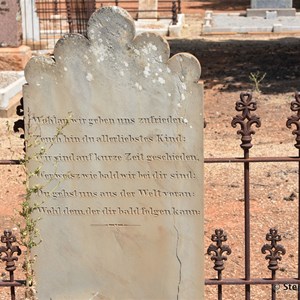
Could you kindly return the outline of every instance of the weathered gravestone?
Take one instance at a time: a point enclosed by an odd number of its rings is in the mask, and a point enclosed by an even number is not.
[[[38,175],[30,178],[31,187],[39,184],[40,188],[30,201],[38,205],[33,218],[41,218],[38,224],[42,241],[35,249],[36,259],[35,266],[38,299],[134,299],[138,300],[203,299],[203,190],[202,130],[203,126],[202,109],[202,85],[197,83],[200,75],[200,64],[191,54],[179,54],[169,59],[169,48],[167,42],[159,36],[145,33],[135,37],[134,22],[124,10],[115,7],[102,9],[94,13],[89,22],[87,39],[80,35],[70,35],[58,41],[54,53],[54,59],[47,57],[33,57],[27,66],[25,73],[28,84],[24,88],[26,132],[28,141],[29,171]]]
[[[21,18],[21,14],[19,2],[18,0],[1,0],[0,3],[0,47],[15,47],[20,46],[21,42],[22,31]]]

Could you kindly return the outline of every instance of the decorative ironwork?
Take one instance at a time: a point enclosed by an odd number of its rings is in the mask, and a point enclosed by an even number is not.
[[[14,124],[13,129],[15,133],[20,132],[24,132],[20,134],[20,138],[23,139],[25,139],[25,134],[24,136],[25,131],[24,114],[24,107],[23,96],[20,100],[20,104],[16,107],[16,114],[22,118],[14,122]],[[26,151],[26,147],[25,142],[24,140],[24,145],[23,150],[24,152]]]
[[[214,269],[220,273],[225,267],[223,262],[227,260],[227,256],[223,253],[227,253],[227,255],[231,255],[231,250],[229,246],[227,245],[222,245],[224,244],[222,243],[227,241],[227,234],[222,230],[224,229],[216,229],[214,234],[212,234],[211,240],[216,243],[216,245],[212,244],[208,247],[207,252],[208,255],[211,255],[212,251],[215,254],[211,256],[211,260],[215,261],[214,262]]]
[[[261,122],[259,117],[255,115],[251,115],[251,111],[255,111],[257,109],[257,105],[256,101],[252,100],[252,94],[248,92],[244,92],[240,94],[240,100],[236,102],[236,105],[235,109],[242,112],[242,115],[238,115],[232,119],[231,125],[235,128],[239,123],[242,128],[236,132],[242,135],[241,142],[242,140],[241,148],[245,150],[250,149],[253,145],[251,144],[252,138],[251,134],[255,134],[255,131],[250,127],[255,123],[257,128],[261,126]]]
[[[66,0],[67,17],[67,20],[69,28],[69,33],[72,33],[73,31],[72,26],[73,20],[72,22],[71,7],[71,0]]]
[[[13,128],[14,132],[20,132],[20,128],[23,132],[20,136],[20,138],[24,139],[24,132],[25,128],[24,123],[24,118],[23,118],[14,122],[14,124]],[[24,109],[23,96],[20,100],[20,105],[17,106],[16,110],[16,114],[21,117],[24,117]]]
[[[222,279],[222,272],[225,268],[224,264],[227,259],[227,255],[231,255],[231,250],[227,245],[223,245],[227,240],[227,236],[222,229],[217,229],[211,239],[216,244],[212,244],[207,248],[207,253],[212,256],[211,259],[214,263],[214,268],[218,273],[218,279],[205,279],[205,285],[218,285],[218,295],[222,300],[222,286],[227,285],[240,285],[251,286],[261,284],[272,286],[272,293],[276,292],[276,284],[281,284],[285,282],[289,284],[300,284],[299,274],[296,278],[276,278],[276,272],[279,268],[278,265],[286,251],[282,245],[278,244],[281,240],[281,237],[276,229],[271,229],[266,238],[269,243],[264,245],[261,250],[263,254],[267,253],[266,258],[269,264],[268,267],[272,272],[272,280],[261,278],[251,278],[247,280],[245,285],[245,278],[238,278]],[[249,160],[231,157],[233,158],[210,158],[205,160],[206,163],[214,163],[218,162],[225,163],[277,162],[299,162],[299,157],[254,157]],[[239,124],[248,122],[255,117],[250,115],[251,111],[256,110],[256,103],[252,101],[248,94],[245,93],[241,95],[241,101],[236,102],[237,110],[242,112],[242,116],[237,116],[231,123]],[[291,104],[291,110],[298,113],[293,116],[289,117],[287,121],[287,127],[294,125],[297,127],[294,134],[297,135],[296,142],[297,140],[296,148],[300,149],[300,144],[299,140],[300,132],[300,92],[295,94],[295,100]],[[0,247],[0,259],[7,262],[7,267],[14,272],[15,268],[15,262],[18,258],[14,259],[13,254],[19,250],[13,252],[9,250],[9,246],[6,244],[6,247]],[[7,239],[9,243],[12,247],[14,240],[9,237],[11,233],[7,232],[0,240],[5,243]],[[19,117],[23,115],[23,101],[21,98],[21,104],[17,109]],[[10,282],[7,284],[3,281],[0,286],[13,286]],[[24,130],[24,125],[20,126],[15,124],[17,132],[19,128]],[[17,280],[14,284],[16,287],[18,282],[22,282]],[[259,127],[261,123],[254,122]],[[250,287],[249,289],[249,298],[250,300]],[[9,266],[9,260],[12,264]],[[10,165],[11,162],[5,164]],[[298,254],[298,262],[300,261]],[[3,253],[6,253],[5,258]],[[20,121],[24,124],[23,120]],[[298,296],[300,293],[298,290]],[[9,254],[11,258],[9,259]]]
[[[179,0],[177,1],[178,7],[178,14],[179,14],[183,13],[181,11],[181,0]]]
[[[3,262],[6,262],[6,271],[10,272],[11,277],[10,278],[11,281],[13,281],[13,277],[12,275],[15,270],[16,270],[15,261],[18,261],[18,257],[13,255],[15,254],[13,253],[17,253],[18,256],[21,255],[21,249],[17,246],[12,244],[16,242],[16,237],[13,235],[11,230],[4,230],[4,235],[1,236],[1,243],[3,243],[7,245],[5,246],[1,246],[0,249],[0,257]],[[6,256],[2,257],[2,253],[6,254],[4,255]]]
[[[270,244],[265,244],[262,248],[261,250],[263,254],[269,253],[265,258],[270,261],[268,266],[269,270],[274,271],[278,270],[279,266],[278,265],[278,261],[281,261],[282,257],[286,252],[285,248],[281,245],[276,243],[281,242],[281,237],[278,233],[278,230],[274,228],[271,228],[269,232],[266,236],[266,240],[272,243]]]
[[[59,5],[58,0],[54,0],[54,4],[53,2],[54,6],[54,15],[58,15],[58,3]]]
[[[172,1],[172,25],[176,25],[178,23],[177,8],[176,1]]]
[[[296,140],[295,148],[300,149],[300,92],[296,92],[295,95],[295,100],[292,101],[290,107],[292,111],[297,112],[297,114],[290,117],[288,117],[288,119],[286,123],[287,128],[291,128],[293,124],[296,126],[296,129],[291,132],[293,133],[291,134],[296,135],[295,141]]]

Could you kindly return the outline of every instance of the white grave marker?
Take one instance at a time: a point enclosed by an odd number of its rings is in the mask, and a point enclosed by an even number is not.
[[[200,76],[200,65],[194,56],[185,53],[169,58],[169,46],[161,36],[145,33],[135,37],[134,22],[124,10],[114,7],[97,10],[90,19],[88,29],[88,39],[80,35],[70,35],[58,41],[53,57],[33,57],[26,67],[25,73],[28,84],[24,88],[24,96],[27,139],[35,145],[27,147],[27,154],[32,157],[44,147],[45,151],[37,160],[31,159],[28,166],[31,173],[41,166],[39,175],[30,179],[31,187],[37,184],[42,187],[32,198],[32,202],[39,205],[33,218],[41,218],[38,225],[42,242],[35,250],[36,257],[35,268],[38,299],[42,300],[83,299],[129,299],[144,300],[203,299],[204,272],[203,259],[203,166],[202,131],[203,127],[202,108],[203,94],[202,85],[197,83]]]

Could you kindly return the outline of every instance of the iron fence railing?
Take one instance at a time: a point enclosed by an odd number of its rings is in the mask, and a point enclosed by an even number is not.
[[[10,300],[16,300],[16,287],[20,287],[25,286],[25,280],[15,280],[14,272],[17,268],[15,262],[22,253],[20,248],[17,244],[17,238],[13,235],[11,230],[5,230],[1,238],[1,243],[5,245],[0,247],[0,251],[1,259],[5,264],[5,269],[9,275],[9,279],[0,281],[0,288],[6,287],[5,288],[10,287]]]
[[[205,285],[217,285],[217,300],[223,300],[223,286],[228,285],[245,285],[245,300],[251,300],[251,285],[271,285],[271,300],[276,300],[277,296],[277,292],[276,285],[281,284],[300,284],[300,238],[298,237],[298,278],[277,278],[277,271],[279,268],[278,261],[282,260],[282,256],[286,254],[286,250],[283,245],[279,244],[281,237],[278,232],[278,229],[271,228],[266,235],[267,243],[261,247],[262,254],[267,254],[265,258],[269,261],[268,269],[271,273],[269,278],[252,278],[250,266],[250,256],[251,252],[250,245],[251,236],[250,219],[250,164],[254,163],[283,162],[291,162],[298,163],[298,187],[300,191],[300,92],[295,94],[295,99],[291,104],[291,110],[297,113],[288,118],[286,124],[289,129],[293,125],[297,128],[292,132],[296,137],[296,142],[295,146],[299,151],[298,157],[250,157],[250,153],[252,136],[255,132],[251,126],[261,127],[260,117],[251,113],[256,110],[257,106],[250,93],[242,93],[238,102],[236,102],[236,110],[242,113],[233,118],[231,125],[235,128],[238,124],[240,128],[237,133],[241,135],[241,146],[244,155],[240,158],[209,158],[205,159],[205,163],[242,163],[244,166],[244,173],[243,177],[244,185],[244,239],[245,243],[244,252],[244,278],[223,278],[222,273],[225,268],[224,262],[231,253],[232,249],[228,245],[224,244],[227,240],[227,235],[223,229],[216,229],[211,239],[213,243],[207,248],[207,253],[214,262],[214,269],[217,273],[216,279],[205,279]],[[300,201],[298,207],[298,236],[300,232]],[[300,299],[300,289],[298,289],[298,299]]]
[[[34,0],[30,2],[22,2],[23,18],[23,26],[26,30],[23,34],[23,44],[30,46],[33,50],[42,49],[53,49],[55,44],[60,37],[67,33],[79,33],[85,35],[87,28],[87,23],[91,15],[96,9],[107,6],[118,6],[128,11],[134,20],[145,19],[152,20],[169,20],[171,24],[175,25],[178,21],[178,16],[181,12],[181,0],[158,0],[157,9],[140,9],[138,0]]]
[[[251,236],[250,193],[250,165],[256,163],[282,162],[297,163],[298,167],[298,180],[297,184],[300,191],[300,92],[295,93],[295,99],[291,103],[291,109],[295,114],[287,118],[286,124],[288,128],[295,126],[295,128],[292,132],[296,138],[296,142],[295,146],[299,151],[299,155],[295,157],[288,156],[276,157],[250,157],[250,150],[252,147],[252,136],[255,132],[252,126],[260,127],[260,119],[257,115],[253,114],[257,107],[256,101],[252,100],[252,94],[247,92],[240,95],[240,100],[236,102],[236,109],[240,114],[234,117],[231,124],[233,127],[240,126],[238,132],[241,136],[241,146],[243,153],[243,157],[204,158],[204,164],[234,164],[238,163],[243,164],[244,168],[243,180],[244,184],[244,239],[245,243],[244,250],[244,278],[224,278],[223,273],[225,266],[224,262],[233,251],[227,243],[227,235],[224,229],[219,228],[215,230],[211,237],[212,242],[207,249],[207,253],[214,262],[213,268],[216,272],[216,278],[205,279],[205,285],[216,286],[216,299],[223,300],[223,286],[245,286],[245,300],[251,300],[251,286],[257,286],[266,285],[270,286],[270,299],[276,300],[277,296],[276,284],[294,284],[298,286],[300,282],[300,198],[298,205],[298,216],[297,221],[298,238],[297,249],[291,249],[292,253],[297,253],[297,278],[287,277],[281,278],[276,275],[279,268],[279,261],[282,260],[284,255],[288,254],[284,246],[280,244],[281,238],[278,228],[270,228],[266,235],[267,243],[261,246],[261,252],[268,261],[268,269],[271,275],[267,278],[253,278],[251,274],[251,248],[250,246]],[[6,256],[0,258],[6,262],[6,269],[10,275],[10,280],[0,283],[0,287],[11,287],[11,299],[15,300],[15,288],[24,285],[24,281],[14,279],[14,274],[15,266],[14,261],[18,259],[13,255],[14,253],[21,254],[19,249],[14,246],[15,238],[10,231],[5,231],[1,238],[1,242],[7,245],[0,248],[0,253],[5,253]],[[24,130],[24,122],[22,118],[16,122],[14,128],[15,132]],[[0,160],[0,165],[16,165],[20,164],[20,160]],[[23,116],[23,102],[21,99],[21,104],[17,109],[18,116]],[[300,289],[298,289],[297,299],[300,299]]]

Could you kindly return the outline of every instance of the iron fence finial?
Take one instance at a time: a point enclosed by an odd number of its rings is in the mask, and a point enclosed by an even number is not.
[[[253,145],[251,144],[252,138],[251,134],[255,134],[255,131],[251,127],[254,123],[258,129],[262,125],[259,117],[250,113],[257,109],[257,103],[252,98],[252,94],[249,92],[242,92],[240,95],[240,100],[236,102],[236,106],[235,107],[237,111],[242,112],[242,115],[237,115],[232,119],[231,125],[235,128],[239,124],[242,128],[236,132],[242,136],[241,141],[242,141],[241,148],[245,150],[250,149]]]
[[[276,243],[281,241],[281,236],[278,234],[278,230],[272,227],[266,235],[266,240],[272,243],[270,244],[265,244],[262,248],[261,250],[263,254],[269,253],[265,258],[270,261],[269,262],[268,269],[272,271],[274,271],[278,270],[279,266],[278,265],[278,261],[281,261],[282,257],[286,252],[285,247],[280,244]]]
[[[225,267],[224,265],[224,261],[227,261],[227,256],[223,253],[227,253],[227,255],[231,255],[231,250],[229,246],[227,245],[222,245],[224,244],[222,243],[227,241],[227,235],[224,231],[223,229],[216,229],[214,234],[212,234],[211,240],[216,243],[216,245],[212,244],[208,247],[207,252],[208,255],[211,255],[211,260],[215,261],[214,262],[214,269],[219,272],[223,271]],[[212,252],[214,253],[212,256]]]

